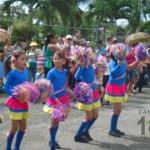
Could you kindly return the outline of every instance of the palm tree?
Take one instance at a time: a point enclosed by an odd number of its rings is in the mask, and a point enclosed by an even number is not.
[[[81,16],[83,12],[79,7],[79,5],[81,2],[84,3],[90,1],[88,0],[59,0],[55,1],[39,1],[34,10],[34,15],[37,20],[38,18],[38,23],[41,22],[43,22],[43,24],[47,31],[51,31],[56,27],[53,27],[53,25],[55,26],[59,26],[59,27],[63,26],[64,27],[60,28],[61,32],[63,33],[73,32],[70,30],[69,32],[69,28],[75,26],[80,26],[80,25],[82,22]]]
[[[140,12],[138,8],[138,0],[101,0],[94,0],[89,6],[89,11],[85,13],[83,17],[86,23],[86,19],[88,22],[85,24],[91,24],[91,28],[93,26],[99,25],[101,22],[103,25],[103,22],[105,27],[105,23],[108,23],[112,25],[112,24],[116,24],[116,20],[119,19],[127,19],[129,22],[129,27],[131,32],[135,32],[140,23]]]
[[[4,7],[3,8],[4,10],[8,10],[11,6],[13,4],[16,2],[20,2],[19,1],[25,5],[29,8],[29,16],[28,14],[29,22],[29,23],[32,27],[33,17],[33,7],[37,2],[38,4],[38,0],[8,0],[4,2],[3,5]]]

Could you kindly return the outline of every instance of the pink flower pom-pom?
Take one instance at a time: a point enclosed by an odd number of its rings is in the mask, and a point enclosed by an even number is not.
[[[96,59],[96,61],[94,67],[95,72],[99,72],[104,73],[104,72],[106,69],[107,65],[107,61],[106,57],[102,56],[103,55],[98,55]]]
[[[76,84],[74,90],[74,94],[76,98],[76,101],[82,103],[88,104],[91,103],[92,97],[93,97],[93,93],[91,88],[90,85],[84,82],[79,82],[81,83]]]
[[[22,102],[28,101],[31,102],[36,102],[34,101],[38,100],[39,96],[39,92],[36,86],[32,83],[29,82],[25,82],[17,86],[13,89],[13,96],[15,96]]]
[[[84,66],[88,67],[88,66],[93,64],[95,61],[95,53],[94,55],[93,51],[91,47],[86,48],[81,46],[76,46],[74,49],[74,58],[72,59],[76,60],[77,64],[79,64],[80,66],[81,63],[85,65]]]
[[[119,44],[112,45],[111,48],[111,52],[112,54],[115,58],[117,60],[123,61],[125,58],[126,53],[129,49],[127,45],[126,47],[126,45],[122,43],[117,43]]]
[[[51,95],[52,91],[52,85],[50,81],[46,79],[40,79],[36,81],[34,82],[36,83],[34,83],[38,89],[40,93],[40,100],[44,101],[45,100]]]
[[[140,43],[136,45],[135,48],[134,52],[136,60],[146,60],[148,58],[148,54],[146,50],[146,46],[145,48],[144,44]]]
[[[25,87],[29,90],[30,94],[29,102],[34,103],[35,102],[39,99],[40,93],[38,89],[33,83],[30,82],[26,82],[23,84],[24,86]]]
[[[76,45],[74,49],[74,54],[77,55],[84,49],[80,46]]]
[[[66,119],[67,119],[69,113],[71,109],[71,106],[68,104],[63,104],[61,105],[56,105],[53,110],[51,114],[51,118],[54,120],[59,121],[57,122],[64,121]]]
[[[14,86],[13,93],[12,95],[17,98],[17,99],[23,103],[23,102],[28,101],[29,101],[30,97],[30,90],[29,92],[28,88],[24,87],[24,85],[23,84],[19,85],[15,87]]]

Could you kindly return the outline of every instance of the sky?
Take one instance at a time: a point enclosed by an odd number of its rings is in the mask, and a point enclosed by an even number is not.
[[[6,0],[0,0],[0,4],[4,4],[2,3]]]

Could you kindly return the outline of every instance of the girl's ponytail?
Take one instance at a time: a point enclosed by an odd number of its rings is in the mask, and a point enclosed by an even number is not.
[[[11,64],[11,55],[7,57],[4,62],[4,75],[7,76],[8,72],[12,69]]]

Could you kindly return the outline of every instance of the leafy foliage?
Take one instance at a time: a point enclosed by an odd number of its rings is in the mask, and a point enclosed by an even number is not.
[[[147,21],[150,14],[150,0],[144,0],[141,1],[137,0],[79,0],[6,0],[3,5],[3,11],[4,13],[2,22],[0,21],[2,27],[6,29],[9,25],[13,24],[13,36],[18,36],[22,35],[26,39],[30,39],[34,36],[38,37],[39,32],[44,36],[48,32],[53,32],[58,35],[65,34],[72,34],[73,30],[77,29],[81,29],[82,36],[86,38],[87,40],[94,39],[97,34],[102,34],[99,28],[104,28],[104,34],[108,35],[123,35],[127,33],[130,34],[140,29],[142,31],[149,32],[149,22],[143,22],[141,19],[141,12]],[[126,28],[118,27],[116,25],[116,19],[128,19],[129,24]],[[79,4],[88,4],[88,11],[83,11],[79,6]],[[27,6],[29,10],[28,13],[24,12],[23,6]],[[18,5],[14,7],[13,3],[18,2]]]

